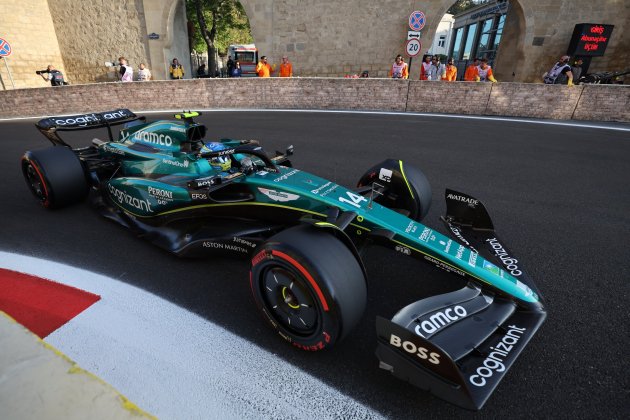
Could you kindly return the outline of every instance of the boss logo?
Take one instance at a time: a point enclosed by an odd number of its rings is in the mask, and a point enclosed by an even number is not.
[[[436,365],[440,364],[440,354],[434,352],[430,352],[426,347],[417,346],[413,343],[409,341],[402,341],[401,338],[391,333],[389,344],[395,347],[401,348],[408,353],[414,355],[419,358],[428,362]]]

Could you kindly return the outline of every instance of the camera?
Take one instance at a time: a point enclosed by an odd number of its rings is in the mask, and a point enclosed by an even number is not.
[[[50,72],[46,69],[47,70],[41,70],[34,72],[38,75],[40,75],[44,73],[48,73]]]

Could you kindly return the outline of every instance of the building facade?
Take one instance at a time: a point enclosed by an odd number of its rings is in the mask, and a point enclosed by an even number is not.
[[[446,13],[441,19],[436,30],[432,45],[426,53],[429,55],[448,55],[451,43],[451,39],[453,32],[453,27],[455,20],[453,15]]]
[[[452,41],[448,50],[448,55],[453,58],[458,70],[458,80],[462,80],[467,66],[476,58],[486,58],[490,66],[494,66],[503,35],[503,30],[509,9],[509,3],[505,0],[496,2],[490,2],[471,9],[454,17]]]
[[[0,61],[0,79],[12,89],[7,69],[11,70],[16,88],[47,86],[35,72],[51,64],[62,70],[72,84],[115,80],[114,70],[103,65],[124,55],[135,69],[143,62],[149,67],[156,79],[167,79],[169,62],[176,56],[186,67],[186,78],[191,75],[186,12],[183,0],[144,0],[81,2],[73,0],[3,0],[3,18],[0,22],[0,37],[10,42],[13,49],[12,55]],[[277,64],[284,55],[290,56],[296,76],[337,77],[369,69],[370,77],[386,77],[396,54],[404,54],[409,13],[421,9],[427,16],[421,39],[424,49],[433,44],[443,16],[455,0],[346,0],[342,2],[330,0],[241,0],[250,21],[253,38],[261,54],[269,57],[271,63]],[[570,2],[549,0],[495,0],[500,10],[475,17],[457,27],[450,43],[445,39],[444,45],[453,46],[452,54],[465,61],[475,55],[485,55],[492,58],[497,79],[506,82],[541,82],[541,76],[566,52],[575,24],[587,22],[614,26],[605,55],[591,60],[591,72],[625,69],[630,61],[630,0],[574,0]],[[419,67],[414,59],[410,74],[411,79],[419,79]],[[507,7],[507,15],[502,12],[502,7]]]
[[[113,81],[117,80],[114,67],[106,67],[105,62],[117,62],[119,56],[124,56],[136,72],[140,63],[144,63],[152,72],[154,79],[164,79],[168,77],[168,65],[175,56],[186,66],[187,78],[191,75],[186,13],[184,0],[131,0],[123,2],[110,1],[88,2],[69,0],[3,0],[3,18],[0,22],[0,38],[7,40],[13,49],[11,55],[0,61],[0,77],[5,89],[39,87],[50,85],[34,73],[50,64],[63,72],[66,79],[73,84]]]

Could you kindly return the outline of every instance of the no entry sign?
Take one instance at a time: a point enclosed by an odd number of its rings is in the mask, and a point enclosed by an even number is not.
[[[413,31],[419,31],[424,27],[426,22],[426,18],[425,14],[421,11],[415,11],[410,14],[409,19],[409,28]]]
[[[1,38],[0,39],[0,57],[4,57],[10,55],[12,51],[10,44],[5,40]]]

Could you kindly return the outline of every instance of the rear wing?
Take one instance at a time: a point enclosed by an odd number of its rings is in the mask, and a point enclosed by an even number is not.
[[[67,143],[60,138],[57,131],[69,131],[93,129],[107,127],[110,141],[113,141],[112,126],[123,124],[145,118],[139,117],[128,109],[118,109],[99,113],[94,113],[66,116],[60,116],[44,118],[36,123],[37,129],[56,146],[62,146],[71,147]]]

